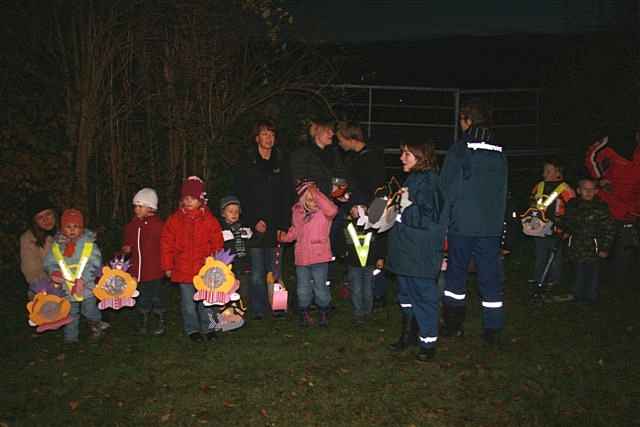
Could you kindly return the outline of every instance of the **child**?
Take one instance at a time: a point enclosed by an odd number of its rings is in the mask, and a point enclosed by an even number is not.
[[[319,326],[328,326],[328,312],[330,308],[331,298],[330,291],[326,284],[329,262],[333,259],[329,237],[332,221],[338,210],[325,194],[320,191],[313,181],[303,180],[297,185],[296,190],[299,200],[292,208],[292,225],[287,233],[281,232],[278,239],[282,242],[289,242],[296,241],[294,253],[295,258],[297,282],[297,296],[300,315],[300,325],[304,327],[313,325],[313,320],[309,312],[309,308],[315,296],[315,302],[320,312]]]
[[[96,299],[92,292],[95,287],[95,280],[100,271],[102,260],[100,251],[95,242],[95,233],[84,228],[84,219],[82,213],[75,209],[67,209],[62,214],[60,224],[61,232],[56,235],[50,251],[45,258],[44,265],[45,270],[58,288],[62,289],[66,297],[70,301],[72,322],[64,326],[64,342],[70,344],[79,342],[79,318],[80,313],[88,319],[91,329],[91,336],[94,340],[100,338],[104,330],[109,327],[108,323],[101,321],[101,314],[96,305]]]
[[[556,225],[565,212],[567,202],[576,196],[574,191],[564,180],[563,167],[558,159],[549,159],[544,163],[543,174],[543,180],[534,186],[531,195],[531,201],[532,205],[544,211],[548,220]],[[535,247],[535,258],[534,275],[531,283],[540,284],[546,263],[552,251],[559,243],[559,236],[555,232],[545,237],[534,237]],[[558,249],[546,281],[549,287],[560,280],[562,264],[561,248]]]
[[[130,274],[138,281],[138,290],[140,294],[137,300],[136,307],[141,315],[140,334],[147,334],[148,330],[149,315],[152,311],[158,318],[158,323],[152,334],[158,336],[163,335],[166,329],[164,315],[166,310],[164,293],[165,289],[164,276],[160,263],[160,238],[164,222],[156,215],[158,200],[155,190],[148,188],[143,188],[135,194],[133,199],[134,213],[133,219],[125,226],[122,252],[129,255],[131,260]]]
[[[182,185],[180,206],[167,220],[163,228],[161,236],[161,267],[172,282],[180,285],[181,303],[184,331],[193,342],[202,342],[204,339],[201,333],[205,334],[206,340],[211,341],[216,339],[216,314],[213,308],[205,306],[202,302],[195,302],[193,298],[195,291],[193,284],[193,278],[204,264],[207,257],[224,247],[220,224],[213,216],[207,207],[203,182],[200,178],[193,176],[186,179]]]
[[[240,221],[241,207],[239,199],[234,196],[228,196],[221,199],[220,204],[221,215],[222,219],[221,223],[225,249],[229,249],[235,256],[233,263],[233,270],[240,282],[240,287],[239,292],[242,298],[246,301],[248,293],[248,281],[249,261],[247,244],[253,235],[252,230],[248,227],[244,227]]]
[[[351,299],[353,307],[353,320],[356,325],[363,324],[372,311],[373,305],[374,272],[383,268],[384,264],[383,255],[386,251],[384,244],[384,235],[380,235],[374,230],[365,231],[363,226],[358,226],[356,219],[350,219],[345,226],[346,256],[345,260],[348,266],[348,275],[351,286]]]
[[[561,225],[568,241],[569,258],[575,263],[576,273],[576,280],[574,293],[576,301],[593,303],[597,301],[599,280],[599,258],[607,258],[615,233],[615,224],[609,213],[608,206],[603,202],[594,198],[598,191],[596,182],[588,178],[580,180],[578,189],[579,199],[572,200],[568,203],[566,212]]]

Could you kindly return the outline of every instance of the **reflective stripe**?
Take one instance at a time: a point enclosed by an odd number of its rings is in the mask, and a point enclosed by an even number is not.
[[[491,151],[502,152],[502,147],[500,146],[489,144],[483,141],[484,142],[476,143],[467,143],[467,148],[475,150],[486,150]]]
[[[503,306],[503,302],[487,302],[483,301],[482,304],[483,307],[488,308],[500,308]]]
[[[93,251],[94,243],[85,242],[82,249],[78,266],[72,271],[65,261],[59,245],[55,242],[52,247],[52,253],[56,261],[65,280],[65,284],[70,294],[75,285],[75,281],[82,276],[82,274],[88,262]],[[75,301],[81,301],[85,298],[73,294],[72,296]]]
[[[359,261],[361,266],[365,268],[367,261],[368,257],[370,248],[370,244],[372,239],[373,233],[371,232],[367,233],[364,235],[358,235],[354,226],[351,222],[347,227],[348,233],[352,241]]]
[[[456,300],[463,300],[466,298],[466,294],[456,294],[450,291],[446,290],[444,292],[444,296],[452,298]]]
[[[438,338],[436,337],[419,337],[419,339],[421,342],[428,343],[432,343],[436,342]]]
[[[400,307],[403,308],[412,308],[412,304],[400,304]]]

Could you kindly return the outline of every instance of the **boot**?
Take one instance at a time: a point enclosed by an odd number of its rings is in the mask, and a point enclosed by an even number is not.
[[[90,321],[89,323],[91,332],[90,339],[96,341],[100,339],[102,337],[104,329],[101,326],[101,322],[99,321]]]
[[[320,312],[320,316],[318,324],[321,327],[328,327],[329,323],[328,316],[329,318],[328,311],[324,310],[321,310]]]
[[[435,347],[428,348],[424,348],[422,346],[416,356],[416,359],[421,362],[426,362],[431,360],[434,358],[436,350]]]
[[[142,335],[146,335],[148,333],[149,313],[147,312],[141,312],[140,326],[138,330],[138,333]]]
[[[463,322],[465,321],[466,310],[464,306],[451,306],[443,305],[443,323],[441,327],[440,336],[445,337],[460,337],[464,336]]]
[[[482,336],[484,343],[490,346],[499,346],[500,344],[500,330],[496,329],[484,329]]]
[[[152,331],[152,335],[157,336],[161,336],[165,334],[166,330],[166,325],[164,317],[164,313],[157,313],[158,320],[156,328]]]
[[[299,325],[301,327],[308,327],[313,326],[314,322],[308,310],[302,310],[301,312],[300,310]]]
[[[391,344],[390,347],[391,351],[399,352],[404,350],[411,345],[417,342],[417,325],[414,327],[413,324],[415,320],[414,316],[404,312],[402,314],[401,333],[399,338],[396,342]],[[411,336],[415,333],[415,339]],[[416,331],[416,332],[412,332],[413,327]]]

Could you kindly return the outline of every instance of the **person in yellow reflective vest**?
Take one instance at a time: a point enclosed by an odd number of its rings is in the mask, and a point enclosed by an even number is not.
[[[75,209],[67,209],[62,214],[60,224],[60,232],[55,237],[51,248],[44,261],[44,269],[58,288],[62,289],[66,298],[70,301],[72,322],[64,327],[64,343],[76,343],[79,339],[79,327],[80,313],[88,319],[91,329],[91,337],[95,339],[100,337],[109,324],[102,321],[101,314],[97,307],[96,299],[93,293],[96,278],[99,273],[102,263],[101,253],[95,242],[95,233],[90,230],[84,228],[84,219],[82,213]]]
[[[543,181],[538,182],[531,191],[531,205],[543,211],[546,219],[554,224],[565,214],[567,202],[575,197],[575,192],[564,180],[564,168],[559,159],[547,159],[544,164],[543,171]],[[533,276],[530,282],[535,283],[541,282],[544,269],[547,261],[553,249],[558,243],[559,237],[558,233],[553,233],[544,237],[534,237],[535,247],[535,262]],[[560,280],[561,276],[562,256],[562,247],[557,252],[545,283],[552,285]]]

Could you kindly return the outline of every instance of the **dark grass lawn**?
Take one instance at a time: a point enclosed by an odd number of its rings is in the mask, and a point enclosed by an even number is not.
[[[201,425],[308,425],[471,426],[519,425],[548,426],[589,425],[618,426],[640,425],[640,350],[638,335],[640,329],[638,277],[630,278],[628,288],[605,287],[600,305],[587,307],[571,303],[558,303],[536,307],[528,303],[526,279],[530,266],[526,256],[516,254],[507,259],[507,326],[501,348],[487,348],[481,341],[479,298],[472,296],[464,339],[440,341],[435,362],[422,364],[414,360],[414,351],[391,355],[386,346],[397,338],[399,315],[395,306],[375,313],[373,321],[361,328],[352,327],[348,302],[338,301],[329,329],[300,330],[292,320],[264,320],[227,335],[216,345],[195,345],[181,335],[177,290],[172,291],[169,334],[160,338],[140,338],[134,333],[135,312],[109,312],[108,319],[113,325],[107,337],[97,345],[87,342],[85,324],[80,345],[65,348],[60,330],[35,337],[26,322],[22,290],[15,286],[16,280],[7,280],[2,289],[2,356],[0,396],[0,425]]]

